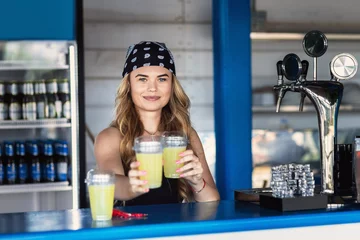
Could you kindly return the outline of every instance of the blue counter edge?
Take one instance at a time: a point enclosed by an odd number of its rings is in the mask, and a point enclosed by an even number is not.
[[[198,234],[210,234],[228,232],[278,229],[283,228],[304,227],[352,223],[360,222],[360,211],[352,211],[350,212],[331,212],[316,214],[305,214],[284,216],[241,219],[225,220],[211,220],[203,221],[161,224],[151,224],[131,226],[122,226],[103,228],[95,228],[72,230],[31,233],[13,234],[0,235],[0,239],[10,238],[15,239],[46,239],[52,238],[52,240],[68,238],[71,239],[110,239],[133,238],[145,238],[169,236],[191,235]]]

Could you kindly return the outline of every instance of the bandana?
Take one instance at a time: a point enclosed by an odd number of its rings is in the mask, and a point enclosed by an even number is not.
[[[167,69],[175,75],[176,75],[174,59],[170,51],[166,47],[164,43],[155,42],[147,41],[142,41],[142,42],[129,46],[126,56],[126,60],[124,65],[124,69],[122,75],[124,77],[132,71],[138,68],[146,66],[159,66],[163,67]]]

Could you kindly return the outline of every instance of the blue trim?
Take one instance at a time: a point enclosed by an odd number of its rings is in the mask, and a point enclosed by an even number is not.
[[[252,128],[251,95],[251,42],[250,38],[251,24],[250,0],[213,0],[213,40],[214,62],[214,95],[216,150],[216,179],[218,188],[222,199],[233,199],[233,190],[251,188],[252,157],[251,152],[251,132]]]
[[[245,218],[229,219],[206,221],[194,221],[170,223],[160,223],[155,221],[151,224],[144,224],[139,220],[135,220],[138,224],[127,226],[125,224],[107,228],[83,228],[71,230],[44,232],[37,232],[17,234],[16,233],[6,234],[1,234],[0,239],[35,239],[49,239],[53,240],[74,239],[120,239],[139,238],[144,237],[148,238],[153,237],[176,236],[199,234],[212,234],[217,233],[272,229],[317,226],[350,223],[355,223],[360,222],[360,211],[350,211],[348,212],[326,212],[319,214],[299,214],[280,216],[275,216],[251,218]]]
[[[0,5],[1,9],[0,20],[0,39],[3,40],[75,40],[75,0],[3,0]]]

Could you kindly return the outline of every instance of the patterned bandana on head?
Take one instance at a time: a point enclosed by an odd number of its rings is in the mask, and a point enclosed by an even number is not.
[[[164,43],[155,42],[147,41],[143,41],[139,43],[132,45],[128,48],[124,69],[122,75],[123,77],[128,74],[132,71],[138,68],[145,66],[161,66],[167,69],[175,75],[176,75],[174,59],[170,51],[166,47]]]

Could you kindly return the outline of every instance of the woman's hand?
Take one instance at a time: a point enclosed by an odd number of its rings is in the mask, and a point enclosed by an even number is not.
[[[203,183],[203,178],[202,174],[203,172],[203,168],[201,163],[198,157],[194,154],[193,150],[187,150],[183,152],[179,155],[179,156],[183,157],[176,162],[177,164],[182,163],[184,163],[184,166],[178,169],[177,170],[176,172],[180,173],[180,176],[188,181],[188,183],[195,187],[195,186],[202,185]]]
[[[131,187],[131,191],[134,193],[140,194],[148,192],[149,190],[145,185],[146,185],[148,181],[144,180],[140,180],[140,176],[143,176],[147,174],[146,171],[139,171],[138,168],[140,166],[140,162],[139,161],[135,161],[130,164],[130,169],[128,173],[129,181]]]

